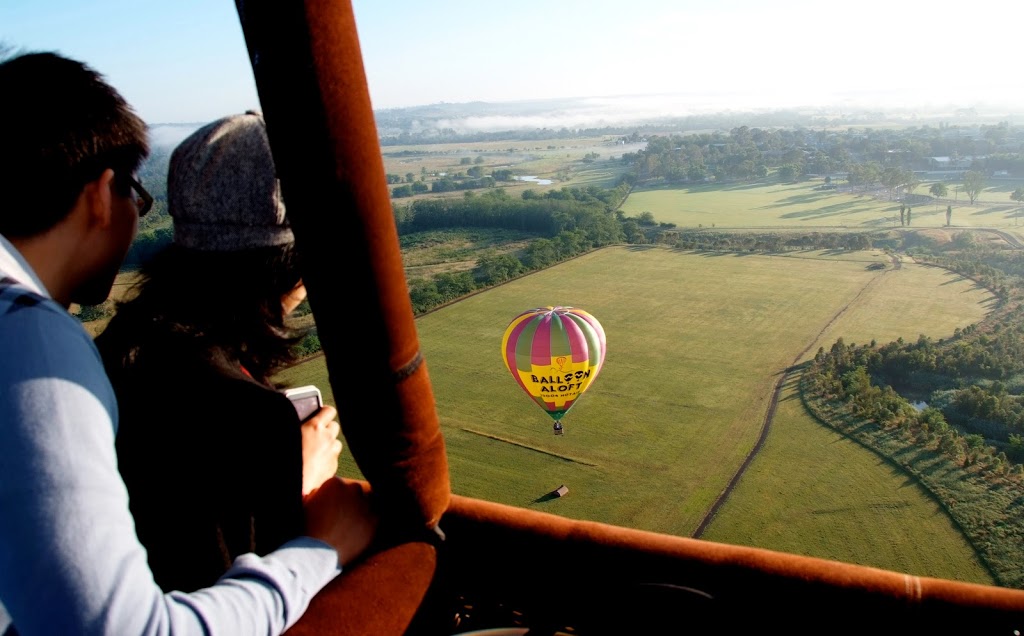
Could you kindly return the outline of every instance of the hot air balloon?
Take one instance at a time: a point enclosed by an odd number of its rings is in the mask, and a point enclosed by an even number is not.
[[[586,311],[577,308],[560,306],[549,306],[527,310],[515,317],[505,329],[502,344],[502,354],[506,367],[520,386],[554,421],[554,434],[563,434],[561,419],[593,382],[602,368],[606,351],[606,338],[603,328],[597,319]]]

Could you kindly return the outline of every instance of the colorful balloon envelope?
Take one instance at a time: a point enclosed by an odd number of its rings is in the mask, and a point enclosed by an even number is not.
[[[554,421],[555,434],[560,434],[562,430],[560,420],[592,384],[602,367],[606,351],[606,338],[603,328],[597,319],[586,311],[574,307],[549,306],[527,310],[515,317],[505,330],[502,343],[502,354],[506,367],[520,386]]]

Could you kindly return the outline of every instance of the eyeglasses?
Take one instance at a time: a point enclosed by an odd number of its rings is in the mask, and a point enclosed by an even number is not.
[[[138,212],[140,218],[146,215],[151,209],[153,205],[154,199],[132,175],[127,176],[131,189],[135,191],[136,196],[135,201]]]

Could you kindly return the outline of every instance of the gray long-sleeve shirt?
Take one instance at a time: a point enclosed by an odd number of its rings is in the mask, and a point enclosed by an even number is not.
[[[192,593],[163,593],[153,580],[129,510],[127,492],[117,469],[114,441],[117,427],[117,403],[95,346],[79,322],[51,299],[25,259],[0,235],[0,282],[0,320],[0,635],[12,625],[21,636],[40,634],[279,634],[296,622],[317,592],[340,572],[337,552],[326,543],[307,537],[295,539],[263,558],[250,554],[241,556],[215,586]]]

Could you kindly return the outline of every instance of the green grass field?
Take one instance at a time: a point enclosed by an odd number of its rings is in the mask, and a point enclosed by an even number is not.
[[[988,293],[942,270],[908,265],[899,270],[867,270],[867,263],[886,260],[882,253],[830,254],[810,252],[784,257],[693,254],[666,249],[617,247],[602,250],[477,295],[418,319],[417,324],[448,448],[453,490],[459,494],[585,519],[680,535],[690,535],[755,442],[775,381],[802,351],[844,334],[857,341],[915,338],[919,332],[940,338],[983,317]],[[791,399],[766,449],[704,538],[774,548],[931,575],[987,582],[968,545],[924,493],[853,444],[846,444],[808,419]],[[505,325],[521,310],[550,304],[574,305],[594,313],[605,327],[610,346],[604,370],[576,407],[563,419],[566,435],[552,436],[550,419],[521,392],[505,369],[498,350]],[[313,383],[328,388],[322,357],[291,369],[281,377],[292,384]],[[821,498],[821,487],[840,494],[848,515]],[[547,501],[543,496],[564,483],[570,495]],[[342,474],[360,476],[346,452]]]
[[[816,422],[803,408],[792,381],[785,386],[769,440],[703,537],[709,540],[760,547],[863,564],[917,574],[989,584],[995,582],[967,546],[958,528],[920,486],[871,452]],[[900,271],[893,271],[866,289],[859,299],[823,333],[819,343],[827,348],[841,335],[847,342],[914,340],[921,332],[938,337],[949,332],[947,328],[995,302],[993,296],[968,309],[958,303],[936,302],[936,286],[972,287],[968,281],[953,273],[904,262]],[[909,527],[908,519],[929,519],[927,550],[915,549],[911,544],[921,541],[918,529]],[[807,537],[828,537],[827,541],[808,542]],[[803,358],[812,357],[818,343]],[[906,532],[892,531],[902,526]]]
[[[876,229],[899,227],[899,202],[866,195],[845,194],[829,190],[815,190],[821,180],[796,184],[766,183],[680,187],[637,188],[629,197],[621,209],[629,217],[645,211],[651,212],[658,222],[674,223],[681,228],[719,228],[742,227],[747,228],[814,229],[825,228]],[[1022,210],[1010,200],[1003,183],[986,190],[975,205],[969,205],[962,194],[958,202],[948,201],[953,207],[951,225],[961,227],[991,227],[1012,228],[1023,221],[1016,219]],[[931,203],[912,206],[911,224],[913,228],[945,227],[946,202],[936,205]],[[915,191],[919,194],[927,194],[928,184],[923,184]]]
[[[974,554],[957,527],[919,485],[871,451],[819,424],[806,413],[791,381],[785,389],[767,443],[702,539],[758,547],[860,564],[914,574],[993,585],[995,580]]]

